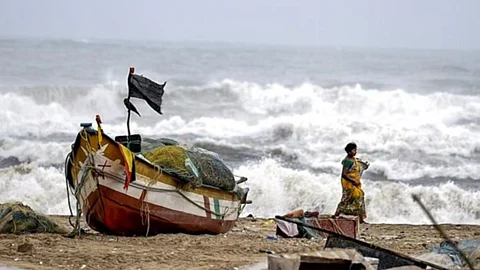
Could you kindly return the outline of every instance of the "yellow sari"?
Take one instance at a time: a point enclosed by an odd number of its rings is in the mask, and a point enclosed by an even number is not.
[[[348,168],[347,175],[358,183],[357,187],[351,182],[347,180],[342,177],[341,181],[342,187],[342,197],[340,203],[338,204],[336,213],[348,215],[359,216],[362,220],[366,218],[365,204],[364,199],[364,192],[361,187],[361,179],[362,169],[357,159],[354,156],[353,160],[345,158],[342,162],[343,166]]]

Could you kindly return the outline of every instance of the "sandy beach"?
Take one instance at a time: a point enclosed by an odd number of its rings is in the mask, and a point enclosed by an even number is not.
[[[0,235],[0,264],[25,269],[189,269],[242,269],[246,266],[265,260],[267,252],[284,253],[306,252],[323,249],[324,240],[288,239],[268,240],[267,236],[275,234],[275,224],[266,219],[242,218],[228,234],[214,236],[210,235],[195,236],[182,234],[159,235],[151,237],[121,237],[102,235],[90,230],[80,237],[72,239],[60,235],[50,234],[13,235],[9,234]],[[416,255],[427,252],[430,247],[439,245],[442,239],[433,226],[425,225],[418,226],[410,225],[368,224],[360,226],[360,239],[407,254]],[[472,239],[480,239],[480,226],[470,225],[442,225],[446,232],[455,240]],[[59,222],[68,225],[67,217],[51,216]]]

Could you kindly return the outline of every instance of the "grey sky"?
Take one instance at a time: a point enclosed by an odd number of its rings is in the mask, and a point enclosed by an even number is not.
[[[244,0],[240,1],[226,0],[173,0],[169,1],[157,0],[25,0],[3,0],[0,12],[0,36],[13,37],[23,36],[86,39],[91,38],[153,40],[189,40],[327,46],[407,47],[412,48],[480,48],[480,0],[356,0],[304,1],[282,0]]]

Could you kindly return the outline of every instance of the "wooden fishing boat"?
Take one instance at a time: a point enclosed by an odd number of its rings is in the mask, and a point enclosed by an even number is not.
[[[65,169],[67,181],[78,203],[77,211],[83,213],[87,223],[92,229],[101,233],[120,235],[154,235],[160,233],[217,234],[228,232],[235,224],[241,212],[247,203],[248,188],[240,188],[239,184],[247,180],[243,178],[239,179],[232,190],[228,190],[204,184],[197,186],[180,179],[173,174],[150,161],[134,150],[136,144],[132,142],[132,137],[139,138],[139,135],[122,136],[129,138],[127,143],[118,138],[113,139],[103,132],[100,117],[97,116],[97,129],[93,128],[91,123],[83,123],[70,152],[67,157]]]

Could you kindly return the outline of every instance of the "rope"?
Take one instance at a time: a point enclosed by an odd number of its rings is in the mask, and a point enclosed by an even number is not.
[[[68,170],[67,163],[71,162],[70,161],[70,158],[72,154],[72,152],[71,152],[66,156],[64,169],[65,175],[65,179],[67,196],[67,200],[70,213],[70,215],[68,219],[71,226],[74,227],[74,226],[71,219],[73,217],[73,213],[71,204],[70,199],[70,194],[71,190],[70,190],[67,176]]]
[[[82,211],[81,210],[81,199],[80,197],[81,193],[81,189],[83,188],[87,174],[92,170],[86,166],[82,169],[83,172],[82,177],[79,182],[76,188],[75,188],[76,208],[76,215],[74,228],[70,235],[80,235],[81,230],[80,223],[80,219]]]
[[[92,164],[94,164],[94,158],[91,152],[95,152],[89,143],[85,144],[87,149],[85,165],[81,167],[76,165],[73,161],[74,157],[73,146],[71,152],[67,156],[65,162],[65,173],[67,194],[67,198],[69,206],[70,215],[69,222],[73,229],[69,236],[72,237],[81,233],[80,220],[82,212],[81,205],[82,200],[81,195],[81,190],[83,189],[86,179],[95,168]],[[76,187],[69,188],[67,176],[68,171],[67,162],[70,162],[71,166],[76,169],[80,170],[82,176]],[[70,201],[70,197],[69,190],[76,199],[76,216],[73,215],[72,207]],[[89,142],[89,137],[84,129],[79,135],[84,141]],[[74,225],[71,218],[75,217],[75,223]]]
[[[150,212],[148,203],[146,203],[145,206],[145,211],[147,215],[146,222],[147,220],[147,225],[146,236],[148,236],[150,229]]]
[[[146,236],[148,236],[150,229],[150,212],[148,203],[144,202],[147,194],[146,193],[145,196],[142,200],[140,212],[142,225],[145,225],[146,223],[147,227]],[[146,213],[145,221],[144,219],[144,213]],[[147,193],[147,190],[145,189],[143,190]]]

